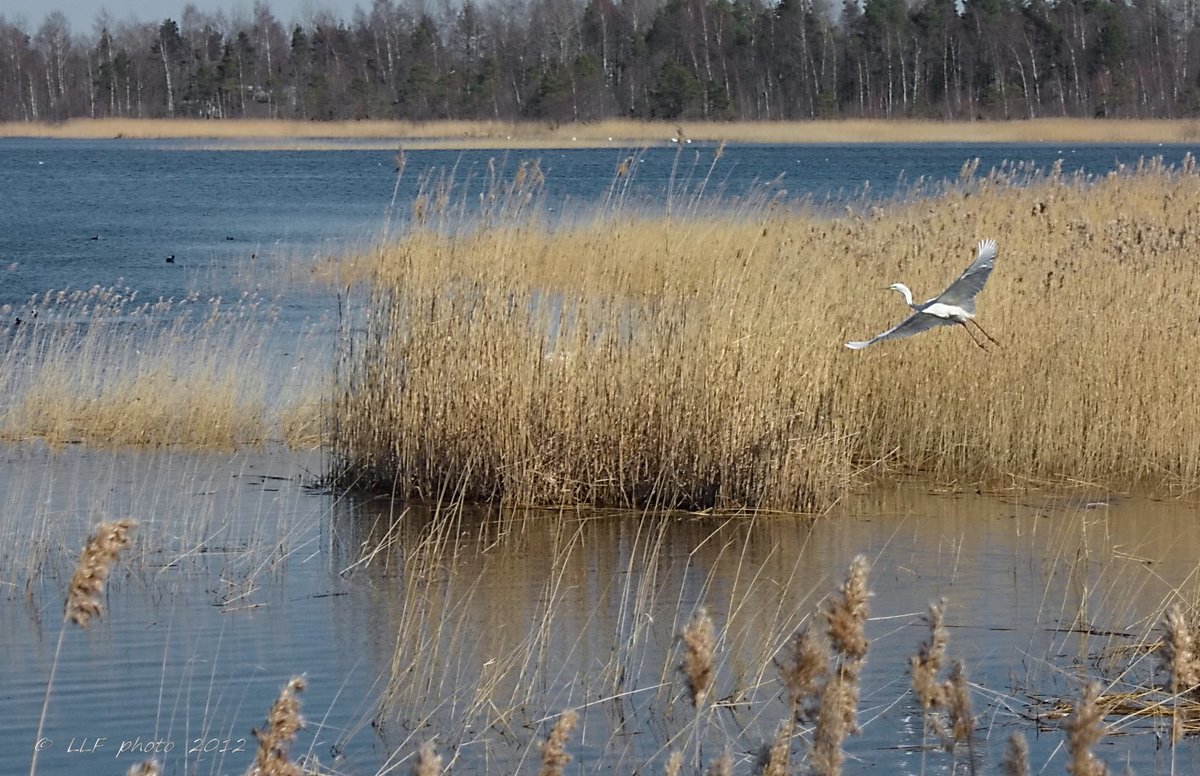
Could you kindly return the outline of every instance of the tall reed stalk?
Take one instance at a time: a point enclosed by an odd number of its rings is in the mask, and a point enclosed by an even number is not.
[[[51,666],[35,736],[29,776],[36,774],[38,756],[42,748],[41,740],[64,638],[69,622],[86,628],[93,618],[103,614],[101,599],[108,576],[120,553],[129,543],[129,533],[137,524],[128,518],[116,521],[101,523],[87,541],[71,580],[65,603],[63,619]]]

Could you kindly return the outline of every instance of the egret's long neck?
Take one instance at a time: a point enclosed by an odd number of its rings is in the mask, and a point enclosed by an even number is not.
[[[911,307],[915,307],[912,294],[909,288],[905,284],[897,283],[892,286],[892,288],[902,294],[906,303]]]

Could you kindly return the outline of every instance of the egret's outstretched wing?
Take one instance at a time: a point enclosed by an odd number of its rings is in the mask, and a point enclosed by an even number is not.
[[[994,267],[997,250],[996,242],[991,239],[984,239],[978,245],[977,254],[974,260],[958,279],[953,282],[935,301],[960,307],[970,313],[974,314],[974,298],[982,289]]]
[[[854,341],[846,343],[846,347],[855,350],[860,350],[880,340],[908,337],[923,332],[940,325],[952,324],[956,321],[917,311],[892,328],[866,341]]]

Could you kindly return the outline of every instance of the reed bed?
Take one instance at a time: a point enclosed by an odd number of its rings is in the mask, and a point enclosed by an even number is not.
[[[357,121],[329,122],[252,120],[124,119],[75,119],[60,123],[9,123],[0,125],[0,137],[106,138],[153,139],[180,138],[255,141],[246,148],[315,148],[344,147],[303,141],[331,139],[366,142],[374,148],[376,141],[401,142],[410,147],[467,148],[534,148],[644,145],[677,141],[760,143],[803,143],[960,142],[967,137],[973,142],[1084,142],[1191,143],[1200,138],[1200,123],[1193,120],[1098,120],[1054,118],[1033,120],[952,122],[913,120],[835,120],[772,122],[648,122],[613,119],[583,124],[555,124],[540,122],[457,121],[410,122],[406,121]]]
[[[916,473],[965,486],[1081,481],[1112,487],[1191,488],[1200,473],[1200,422],[1189,409],[1198,399],[1200,347],[1195,254],[1200,242],[1200,176],[1190,156],[1179,167],[1152,160],[1098,179],[1015,165],[983,173],[966,164],[958,183],[933,195],[855,208],[837,217],[783,206],[768,195],[717,213],[689,200],[658,216],[611,209],[592,223],[550,229],[510,204],[529,201],[528,181],[505,192],[505,218],[480,216],[482,228],[452,233],[428,212],[447,196],[418,198],[410,234],[350,263],[369,286],[347,317],[365,323],[363,337],[345,337],[332,414],[336,480],[431,499],[447,491],[474,500],[797,510],[821,509],[863,478]],[[909,312],[886,285],[904,279],[922,299],[939,293],[968,263],[979,238],[999,239],[998,267],[978,301],[979,320],[1003,345],[985,353],[953,326],[853,353],[841,344],[884,330]]]
[[[249,294],[230,301],[191,294],[183,298],[142,301],[137,292],[121,285],[46,292],[17,309],[4,311],[13,320],[0,343],[0,437],[10,440],[41,439],[52,445],[83,443],[95,446],[164,447],[225,450],[275,441],[310,447],[320,438],[318,380],[305,391],[271,382],[267,341],[274,312],[264,300]]]

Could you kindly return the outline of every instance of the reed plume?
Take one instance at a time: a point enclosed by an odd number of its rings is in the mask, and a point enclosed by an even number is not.
[[[824,644],[813,632],[811,626],[806,626],[796,631],[791,640],[791,646],[789,654],[783,663],[779,664],[781,679],[787,692],[793,719],[803,719],[805,715],[805,704],[818,693],[819,684],[829,671],[829,654]]]
[[[439,776],[442,772],[442,758],[437,753],[431,741],[425,741],[419,748],[412,772],[412,776]]]
[[[126,771],[126,776],[159,776],[161,772],[161,767],[157,760],[152,759],[132,766]]]
[[[790,718],[779,722],[773,741],[769,744],[764,744],[760,751],[753,771],[760,776],[786,776],[789,772],[790,745],[794,722]]]
[[[961,742],[967,743],[969,753],[971,749],[971,737],[974,730],[975,717],[973,713],[965,667],[962,661],[955,661],[948,680],[944,683],[943,692],[951,725],[951,735],[946,747],[952,748]]]
[[[1105,734],[1103,723],[1104,712],[1098,701],[1100,689],[1096,683],[1086,685],[1074,711],[1067,719],[1064,725],[1067,733],[1067,745],[1069,756],[1067,771],[1072,776],[1107,776],[1108,770],[1104,763],[1094,756],[1091,749]]]
[[[1197,655],[1194,634],[1178,604],[1174,604],[1168,612],[1162,624],[1164,633],[1160,643],[1160,660],[1169,677],[1168,685],[1172,694],[1177,695],[1190,690],[1200,684],[1200,656]]]
[[[305,722],[300,714],[300,704],[297,694],[305,689],[307,683],[303,677],[294,677],[285,686],[271,707],[263,730],[254,729],[253,733],[258,741],[258,748],[254,765],[249,772],[250,776],[303,776],[301,768],[288,760],[287,749]]]
[[[675,750],[669,757],[664,770],[664,776],[678,776],[682,770],[683,758],[683,753]]]
[[[857,713],[860,674],[869,646],[865,633],[865,624],[869,614],[867,601],[870,595],[867,582],[869,566],[865,556],[858,555],[852,561],[846,580],[825,610],[829,638],[837,657],[837,665],[822,688],[810,759],[814,771],[824,776],[840,775],[844,759],[842,744],[847,736],[858,732]]]
[[[714,625],[705,608],[701,607],[689,622],[683,632],[684,651],[680,669],[687,679],[691,699],[697,710],[701,707],[712,685],[715,667],[714,655],[716,642]]]
[[[1024,736],[1018,732],[1014,732],[1009,738],[1005,753],[1001,762],[1001,772],[1006,776],[1029,776],[1030,772],[1029,765],[1029,755],[1028,744]]]
[[[1196,651],[1195,636],[1177,602],[1169,610],[1162,624],[1164,633],[1160,641],[1160,660],[1168,675],[1168,687],[1172,695],[1176,697],[1172,718],[1172,743],[1178,742],[1183,734],[1183,722],[1178,696],[1186,692],[1193,691],[1200,682],[1200,658]]]
[[[129,543],[129,533],[137,523],[129,518],[98,525],[95,532],[88,540],[71,580],[65,606],[65,617],[85,628],[93,616],[102,616],[103,608],[100,602],[106,580],[120,553]]]
[[[129,533],[137,524],[131,518],[101,523],[87,541],[71,580],[65,602],[63,626],[60,630],[35,736],[35,741],[41,740],[58,663],[66,631],[66,624],[68,620],[86,628],[92,617],[102,615],[103,609],[100,600],[106,580],[121,551],[129,542]],[[35,745],[30,764],[30,776],[35,774],[40,750]]]
[[[945,704],[944,689],[938,678],[948,642],[948,635],[943,622],[944,602],[931,605],[925,619],[930,631],[929,640],[922,643],[917,654],[910,657],[909,661],[913,688],[927,716],[930,711],[940,708]]]
[[[548,738],[541,746],[541,759],[540,776],[562,776],[566,766],[572,758],[565,750],[566,743],[578,719],[578,713],[571,708],[562,713],[557,722],[552,728]]]
[[[869,615],[867,579],[869,564],[864,555],[858,555],[853,560],[846,580],[839,589],[839,596],[835,597],[826,610],[828,633],[833,649],[839,654],[843,669],[858,670],[867,653],[869,645],[864,632],[865,623]]]
[[[733,764],[730,752],[727,747],[717,759],[710,763],[704,772],[705,776],[733,776]]]

